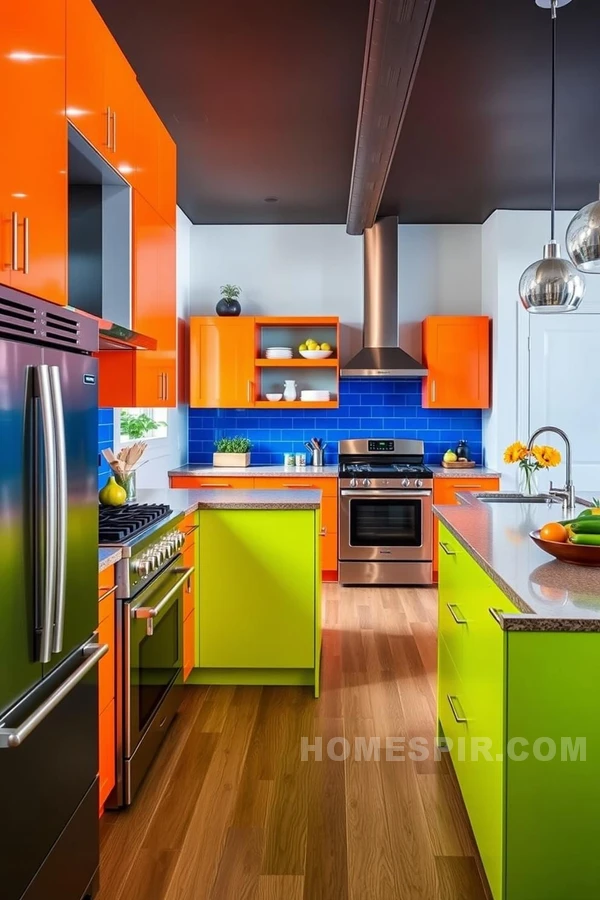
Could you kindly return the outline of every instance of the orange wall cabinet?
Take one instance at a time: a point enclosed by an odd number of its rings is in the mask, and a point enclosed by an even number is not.
[[[90,0],[67,0],[67,117],[97,150],[126,180],[131,181],[135,168],[136,139],[135,128],[135,110],[136,94],[142,93],[137,83],[135,74],[101,17]]]
[[[224,408],[245,408],[255,406],[255,318],[242,316],[237,318],[217,317],[191,317],[190,322],[190,403],[191,407]]]
[[[65,111],[65,0],[46,0],[33,8],[31,3],[14,3],[7,5],[0,29],[0,83],[2,87],[4,128],[0,145],[1,280],[17,289],[34,294],[57,304],[67,304],[67,137]]]
[[[157,209],[161,216],[172,228],[176,228],[176,199],[177,177],[177,157],[176,144],[163,124],[159,119],[159,147],[158,170],[159,174],[158,193],[158,204]]]
[[[267,408],[273,405],[264,396],[269,393],[282,393],[284,380],[296,380],[298,397],[295,401],[280,401],[279,408],[333,408],[339,406],[339,320],[335,317],[257,317],[241,316],[237,318],[219,317],[191,317],[190,322],[190,406],[208,408]],[[333,352],[327,359],[312,360],[301,357],[297,348],[311,336],[319,343],[328,343]],[[321,389],[329,392],[329,400],[306,402],[299,399],[302,389]],[[266,349],[275,346],[293,347],[293,359],[266,359]]]
[[[490,373],[489,318],[480,316],[432,316],[423,321],[423,360],[428,369],[428,376],[423,379],[423,408],[488,408],[490,404]]]
[[[453,478],[444,476],[434,478],[433,495],[433,501],[435,505],[457,505],[458,501],[456,496],[457,492],[478,492],[498,491],[500,487],[499,477],[494,476],[474,477]],[[433,568],[436,575],[438,570],[438,519],[434,515],[433,560]]]
[[[104,351],[100,352],[99,401],[101,406],[146,407],[175,407],[177,403],[176,345],[177,339],[176,296],[176,233],[138,192],[133,192],[133,327],[140,332],[156,338],[158,343],[156,351]]]
[[[110,649],[100,661],[98,668],[99,688],[99,803],[101,816],[106,801],[115,784],[115,761],[116,757],[115,734],[115,605],[116,579],[114,566],[102,571],[99,576],[98,637],[99,643],[108,644]]]
[[[174,229],[176,224],[176,145],[146,96],[138,89],[135,105],[136,164],[133,183],[136,189],[144,198],[160,215],[163,220]]]

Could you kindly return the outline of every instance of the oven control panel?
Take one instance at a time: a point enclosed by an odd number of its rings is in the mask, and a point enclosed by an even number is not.
[[[395,440],[380,439],[382,440],[368,440],[368,452],[370,453],[393,452],[395,448]]]
[[[141,553],[132,558],[130,566],[133,583],[146,578],[159,569],[173,557],[180,552],[185,542],[185,534],[176,529],[165,534],[155,542],[151,544]]]

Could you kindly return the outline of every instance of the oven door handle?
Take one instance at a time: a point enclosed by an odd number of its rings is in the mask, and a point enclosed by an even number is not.
[[[381,489],[382,490],[374,489],[375,490],[366,489],[364,490],[340,490],[341,497],[376,497],[396,499],[398,498],[409,499],[416,497],[430,497],[432,492],[429,490],[404,490],[400,491]]]
[[[187,568],[177,568],[173,569],[173,574],[178,573],[180,576],[177,581],[155,607],[139,607],[133,610],[131,614],[133,618],[142,619],[147,619],[147,635],[152,636],[154,632],[153,621],[165,607],[176,593],[195,570],[194,566]]]

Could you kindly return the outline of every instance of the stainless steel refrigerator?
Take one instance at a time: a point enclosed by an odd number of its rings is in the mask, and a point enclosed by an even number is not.
[[[98,661],[107,649],[96,642],[98,587],[97,424],[97,360],[90,354],[99,347],[95,320],[0,285],[0,794],[5,815],[0,842],[0,894],[4,900],[77,900],[94,894],[99,858],[98,821]]]

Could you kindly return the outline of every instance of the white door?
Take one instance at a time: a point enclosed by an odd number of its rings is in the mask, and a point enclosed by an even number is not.
[[[573,452],[573,478],[576,488],[581,491],[600,491],[600,315],[574,313],[570,314],[530,315],[529,416],[529,435],[540,426],[552,425],[562,428],[570,438]],[[549,472],[556,486],[562,487],[565,482],[564,448],[559,436],[550,434],[540,436],[539,442],[556,446],[564,456],[560,467]],[[541,475],[540,488],[548,487],[548,477]]]

